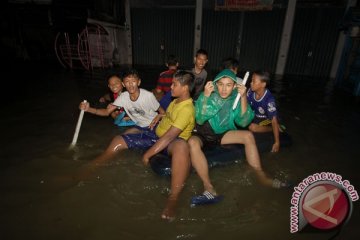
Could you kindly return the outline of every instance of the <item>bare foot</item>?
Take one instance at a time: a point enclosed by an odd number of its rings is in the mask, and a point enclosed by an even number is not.
[[[161,217],[161,218],[167,220],[171,222],[172,221],[175,219],[175,209],[177,201],[177,200],[172,199],[168,199],[167,202],[166,206],[163,211]]]

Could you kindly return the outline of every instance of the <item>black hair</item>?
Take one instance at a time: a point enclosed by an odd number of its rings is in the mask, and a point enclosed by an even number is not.
[[[258,75],[261,81],[261,82],[265,82],[267,87],[270,83],[270,73],[266,71],[261,70],[257,70],[252,73]]]
[[[110,78],[114,77],[118,77],[122,82],[123,76],[123,74],[119,71],[113,71],[109,72],[106,76],[106,80],[109,81],[110,79]]]
[[[122,78],[123,79],[129,76],[133,76],[140,79],[140,75],[139,75],[138,71],[132,68],[127,69],[125,70],[123,75]]]
[[[224,59],[222,62],[221,68],[224,69],[234,69],[239,67],[239,61],[236,59],[232,57],[231,57]]]
[[[208,52],[204,49],[201,49],[197,50],[195,57],[196,55],[196,57],[201,54],[202,55],[206,55],[204,56],[208,57]]]
[[[187,85],[189,88],[189,92],[193,92],[192,91],[194,87],[194,81],[195,77],[194,74],[188,71],[183,70],[179,70],[174,74],[174,78],[179,81],[179,83],[183,86]]]
[[[167,57],[167,61],[166,62],[168,66],[175,66],[179,63],[178,59],[175,55],[171,54]]]

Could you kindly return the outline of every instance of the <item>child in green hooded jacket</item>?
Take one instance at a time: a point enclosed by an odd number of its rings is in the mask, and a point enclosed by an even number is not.
[[[217,195],[215,189],[211,183],[208,171],[208,164],[206,158],[202,149],[219,145],[232,144],[244,144],[246,157],[248,163],[255,171],[260,182],[266,185],[279,188],[283,185],[279,180],[268,178],[262,169],[259,154],[253,134],[247,130],[238,130],[237,126],[245,127],[250,124],[254,117],[254,113],[247,101],[246,92],[246,87],[241,84],[237,84],[236,76],[230,69],[225,69],[216,76],[213,82],[207,82],[204,89],[195,104],[196,114],[195,118],[197,124],[192,136],[188,141],[189,145],[192,165],[203,182],[204,188],[204,194],[192,198],[191,205],[197,205],[211,203],[215,203],[221,200],[222,196]],[[233,111],[232,107],[238,93],[241,97],[239,103]]]

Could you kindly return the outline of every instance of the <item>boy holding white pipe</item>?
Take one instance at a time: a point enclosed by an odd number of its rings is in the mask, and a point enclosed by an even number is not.
[[[195,104],[196,114],[196,130],[188,141],[190,149],[191,162],[197,173],[203,182],[204,190],[203,194],[193,197],[190,204],[194,206],[204,204],[217,203],[223,198],[217,194],[210,180],[207,161],[202,148],[214,147],[218,145],[235,144],[244,144],[245,148],[246,159],[248,163],[254,170],[260,182],[265,185],[275,187],[281,187],[281,183],[266,176],[262,168],[258,151],[252,132],[247,130],[238,130],[238,126],[245,127],[249,125],[254,117],[254,113],[247,101],[246,94],[246,86],[237,83],[236,75],[230,69],[225,69],[216,76],[213,82],[207,82],[204,90],[200,95]],[[242,96],[234,111],[232,107],[238,93]]]

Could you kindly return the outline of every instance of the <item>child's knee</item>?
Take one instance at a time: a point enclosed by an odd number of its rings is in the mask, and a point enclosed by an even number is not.
[[[174,145],[173,149],[174,148],[177,152],[183,152],[185,153],[189,151],[189,145],[185,140],[179,139],[177,140],[173,143]]]
[[[244,134],[244,138],[247,144],[248,143],[255,143],[255,139],[253,133],[250,131],[245,131]]]
[[[127,145],[122,136],[118,136],[114,137],[108,149],[114,152],[116,152],[120,150],[128,148],[127,147]]]
[[[257,124],[251,123],[248,128],[250,131],[255,132],[256,130]]]
[[[199,139],[196,137],[191,137],[188,141],[189,148],[191,149],[200,148],[201,146]]]

